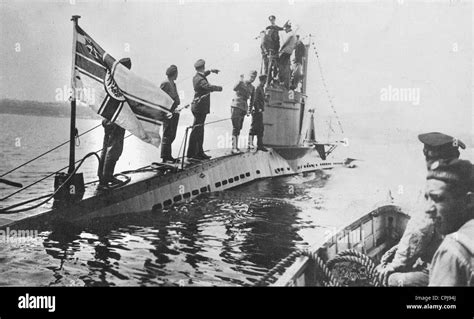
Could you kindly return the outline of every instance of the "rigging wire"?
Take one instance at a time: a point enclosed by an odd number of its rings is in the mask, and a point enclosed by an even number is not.
[[[11,173],[28,164],[40,158],[57,149],[65,145],[70,143],[70,140],[68,140],[51,149],[45,152],[26,162],[20,165],[1,175],[0,176],[1,177],[5,176]],[[78,140],[80,136],[84,135],[101,126],[101,124],[99,124],[84,132],[79,135],[77,135],[77,130],[76,132],[76,136],[77,140]]]
[[[329,92],[326,80],[324,76],[323,68],[322,67],[317,49],[315,43],[310,40],[310,47],[312,47],[316,56],[320,73],[321,78],[323,86],[327,96],[330,106],[332,109],[335,115],[335,117],[337,121],[342,134],[344,134],[344,131],[339,117],[337,113],[334,105],[333,100]],[[309,36],[310,38],[311,40],[311,36]]]
[[[31,187],[35,185],[60,172],[70,167],[68,165],[56,171],[51,173],[40,179],[16,191],[2,198],[0,198],[0,201],[3,201]],[[125,139],[131,136],[133,134],[130,134],[123,138]],[[101,149],[100,149],[93,153],[97,153],[103,150]],[[82,159],[77,161],[74,163],[76,164],[82,161]]]
[[[11,206],[6,209],[0,209],[1,214],[11,214],[31,210],[40,206],[46,203],[52,199],[62,188],[65,184],[66,185],[82,165],[87,158],[93,156],[95,156],[100,162],[100,158],[96,152],[91,152],[87,154],[80,160],[76,162],[80,162],[74,170],[67,178],[54,192],[55,193],[50,194],[47,199],[42,201],[39,203],[32,206],[12,211],[8,210],[14,207],[19,206],[18,204],[16,205]],[[36,198],[36,200],[40,199],[41,198]],[[46,197],[45,195],[43,198]]]

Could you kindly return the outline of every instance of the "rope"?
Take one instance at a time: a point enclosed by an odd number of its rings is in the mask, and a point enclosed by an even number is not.
[[[340,120],[335,108],[332,98],[329,93],[328,86],[327,86],[322,67],[318,53],[314,42],[310,42],[311,46],[313,49],[316,56],[320,73],[321,78],[328,100],[333,111],[338,122],[339,128],[344,135],[344,131]]]
[[[349,249],[338,254],[326,263],[318,256],[317,252],[311,252],[307,250],[299,250],[295,251],[278,263],[263,276],[254,286],[265,286],[273,279],[275,274],[282,273],[298,256],[305,256],[315,263],[316,271],[320,271],[324,275],[321,279],[324,286],[341,286],[341,281],[334,275],[334,268],[337,263],[346,262],[356,263],[364,267],[367,277],[372,285],[377,287],[386,285],[380,276],[372,259],[366,255],[354,249]]]
[[[394,246],[386,252],[384,254],[381,259],[381,263],[382,265],[386,265],[392,261],[398,248],[398,245],[396,245]]]
[[[315,262],[317,267],[322,271],[326,278],[326,280],[325,285],[334,287],[339,286],[339,285],[337,281],[332,273],[323,260],[318,256],[316,252],[310,252],[308,251],[303,253]]]
[[[59,148],[65,145],[70,143],[70,141],[68,140],[55,147],[54,148],[49,150],[22,164],[5,173],[1,175],[0,176],[1,177],[5,176],[30,163]],[[78,138],[83,135],[84,135],[97,128],[101,126],[101,124],[98,125],[90,129],[79,135],[76,134],[76,138]]]
[[[350,249],[342,252],[332,259],[327,263],[328,268],[333,269],[336,263],[343,262],[351,262],[360,264],[365,267],[366,271],[368,275],[368,278],[374,286],[382,286],[382,285],[379,279],[378,273],[376,270],[376,266],[372,260],[366,255],[354,249]]]
[[[265,286],[268,281],[268,280],[272,278],[274,274],[283,270],[293,262],[293,260],[302,255],[302,251],[297,250],[290,254],[290,255],[283,259],[278,263],[269,271],[256,283],[255,282],[255,286]]]

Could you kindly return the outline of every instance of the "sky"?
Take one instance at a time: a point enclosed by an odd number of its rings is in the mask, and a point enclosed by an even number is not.
[[[271,14],[277,16],[277,23],[281,25],[289,19],[303,38],[311,34],[319,57],[320,63],[311,49],[308,84],[308,103],[324,116],[333,114],[328,94],[338,113],[355,119],[353,123],[346,123],[347,127],[370,125],[405,130],[443,131],[454,134],[473,134],[473,76],[473,36],[472,25],[473,7],[470,1],[451,0],[439,1],[388,0],[384,1],[192,1],[188,0],[164,1],[20,1],[2,0],[0,4],[0,98],[47,101],[54,101],[58,91],[69,85],[71,72],[72,24],[70,18],[74,13],[82,16],[78,24],[115,58],[128,57],[132,59],[134,72],[158,84],[165,79],[165,70],[171,63],[179,67],[178,89],[184,91],[185,101],[191,100],[193,65],[198,58],[205,59],[209,68],[218,68],[223,72],[209,77],[210,83],[224,86],[224,92],[212,95],[212,114],[217,117],[228,117],[233,85],[241,74],[253,69],[260,70],[261,65],[259,43],[255,38],[268,23],[267,17]],[[401,92],[410,93],[403,98]]]

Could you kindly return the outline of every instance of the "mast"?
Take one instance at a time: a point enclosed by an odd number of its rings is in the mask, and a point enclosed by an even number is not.
[[[77,34],[76,27],[78,24],[79,15],[73,15],[71,19],[73,22],[73,34],[72,57],[71,82],[71,99],[70,97],[71,105],[70,133],[70,141],[69,164],[68,173],[71,174],[75,171],[75,148],[76,118],[76,99],[75,76],[75,64],[76,50]]]

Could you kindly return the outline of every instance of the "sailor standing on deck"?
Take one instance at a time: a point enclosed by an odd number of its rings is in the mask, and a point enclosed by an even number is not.
[[[264,130],[263,117],[264,107],[266,100],[265,92],[264,87],[267,79],[267,75],[259,75],[259,84],[255,90],[253,101],[254,102],[250,104],[249,111],[252,115],[252,120],[249,135],[248,149],[254,148],[253,144],[254,136],[257,136],[257,150],[264,151],[264,152],[268,151],[263,144],[263,136]]]
[[[237,154],[241,152],[238,148],[238,140],[245,116],[251,114],[247,112],[249,109],[248,104],[248,100],[250,100],[250,104],[252,107],[255,89],[252,83],[254,82],[258,72],[254,70],[249,73],[249,78],[244,81],[244,75],[241,75],[240,80],[234,87],[235,95],[232,101],[231,106],[231,118],[233,127],[232,134],[232,153]]]
[[[166,71],[166,74],[168,78],[167,80],[161,83],[160,88],[165,92],[172,98],[174,102],[170,110],[172,113],[170,118],[164,120],[163,125],[163,136],[161,148],[161,158],[164,163],[175,163],[178,161],[172,157],[172,149],[171,145],[175,139],[179,120],[179,113],[174,112],[180,103],[180,99],[175,82],[177,78],[178,74],[178,70],[175,65],[171,65]]]
[[[276,18],[273,14],[269,16],[270,25],[266,27],[266,34],[263,40],[264,51],[266,55],[264,59],[264,74],[268,74],[270,83],[277,76],[278,70],[278,54],[280,47],[280,40],[279,31],[283,31],[285,29],[275,24]]]
[[[208,113],[210,113],[210,93],[216,91],[222,91],[222,87],[218,86],[210,85],[206,77],[212,72],[217,74],[220,70],[214,69],[207,71],[205,69],[205,60],[199,59],[194,65],[197,72],[193,79],[193,85],[195,93],[193,102],[191,108],[194,118],[193,127],[189,139],[189,144],[187,154],[188,159],[202,160],[212,158],[205,154],[203,148],[205,119]]]
[[[441,234],[436,231],[434,223],[426,215],[418,214],[411,218],[401,239],[396,248],[392,261],[386,265],[382,265],[379,270],[387,278],[388,286],[427,286],[429,280],[428,271],[431,260],[436,250],[439,246],[442,240]],[[443,133],[435,132],[421,134],[417,137],[424,145],[423,152],[425,156],[428,172],[430,172],[433,163],[440,160],[450,160],[457,159],[460,154],[458,148],[460,147],[464,149],[466,147],[463,142]]]
[[[117,124],[106,119],[103,119],[102,124],[104,128],[104,132],[103,147],[101,153],[98,170],[99,183],[99,187],[107,187],[121,184],[123,182],[113,176],[116,163],[120,157],[123,151],[124,138],[125,130]],[[131,62],[130,58],[124,58],[119,61],[120,63],[129,69],[131,68]]]
[[[303,60],[306,55],[306,48],[302,41],[300,40],[300,36],[296,34],[296,41],[294,53],[294,57],[292,69],[291,82],[291,89],[298,89],[299,83],[302,81],[303,77]]]
[[[279,54],[278,66],[279,70],[278,72],[280,84],[284,85],[284,87],[288,88],[290,87],[291,73],[291,61],[290,63],[292,53],[295,49],[297,41],[294,33],[292,30],[291,26],[288,22],[284,27],[285,32],[286,36],[280,51]]]
[[[272,51],[268,53],[270,53],[276,54],[279,51],[280,47],[280,42],[279,31],[283,31],[285,29],[275,24],[276,18],[274,15],[270,15],[269,17],[270,25],[266,27],[267,33],[267,34],[271,40],[269,49]]]

